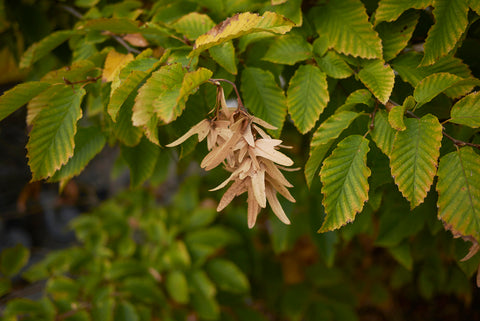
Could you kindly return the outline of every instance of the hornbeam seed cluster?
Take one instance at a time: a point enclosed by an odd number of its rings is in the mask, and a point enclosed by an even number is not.
[[[227,171],[231,173],[227,179],[211,191],[218,190],[233,182],[227,190],[218,204],[217,211],[224,209],[235,197],[247,192],[248,214],[248,227],[252,228],[255,224],[258,215],[261,209],[266,207],[267,201],[275,214],[284,224],[290,224],[290,221],[286,215],[277,197],[277,192],[290,201],[295,203],[295,200],[287,188],[292,186],[279,169],[287,169],[281,166],[290,166],[294,164],[290,158],[277,150],[281,147],[286,147],[281,145],[281,140],[271,138],[262,128],[271,129],[277,129],[261,119],[251,115],[246,110],[239,108],[232,110],[227,107],[222,87],[218,85],[217,98],[218,104],[222,107],[217,109],[215,118],[202,120],[181,137],[166,147],[171,147],[179,145],[197,133],[199,142],[206,138],[209,152],[201,162],[201,167],[208,171],[222,164]]]

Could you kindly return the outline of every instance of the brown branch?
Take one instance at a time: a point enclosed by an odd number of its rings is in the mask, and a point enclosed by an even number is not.
[[[87,77],[85,80],[73,81],[75,82],[70,81],[64,77],[63,78],[64,83],[67,85],[68,85],[72,86],[72,90],[75,84],[80,84],[84,83],[85,84],[89,83],[93,83],[97,81],[97,80],[101,78],[101,76],[94,77],[88,76]]]

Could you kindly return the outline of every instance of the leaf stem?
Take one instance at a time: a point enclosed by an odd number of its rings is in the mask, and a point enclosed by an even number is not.
[[[237,107],[237,111],[240,110],[241,110],[248,113],[241,99],[241,97],[237,87],[235,83],[229,80],[225,79],[219,79],[217,78],[215,79],[212,78],[208,80],[214,83],[217,82],[226,82],[230,84],[232,86],[236,93],[237,97],[237,102],[238,106]]]

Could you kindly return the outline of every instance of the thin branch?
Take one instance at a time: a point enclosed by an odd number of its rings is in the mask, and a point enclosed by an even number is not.
[[[68,12],[77,18],[81,20],[83,19],[83,15],[78,11],[72,7],[67,5],[62,4],[58,5],[64,10]]]
[[[237,97],[237,104],[238,102],[237,110],[241,110],[240,109],[245,112],[247,112],[246,108],[245,108],[241,99],[241,97],[237,87],[236,84],[229,80],[225,79],[212,79],[214,78],[208,80],[214,83],[217,82],[226,82],[230,84],[234,89],[236,93]]]
[[[369,127],[369,131],[373,131],[375,126],[374,121],[376,114],[378,110],[379,101],[377,100],[375,100],[375,106],[374,111],[370,115],[371,121]]]

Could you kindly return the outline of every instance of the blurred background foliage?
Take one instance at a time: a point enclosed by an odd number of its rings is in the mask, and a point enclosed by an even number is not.
[[[128,189],[122,177],[127,167],[116,147],[107,147],[108,151],[99,156],[110,160],[106,169],[98,165],[72,183],[80,192],[74,192],[73,206],[88,214],[77,215],[68,225],[75,233],[75,241],[56,240],[55,249],[34,262],[35,243],[3,248],[0,264],[0,306],[4,320],[346,320],[480,320],[480,293],[473,283],[474,273],[480,261],[479,255],[463,264],[458,262],[468,251],[469,244],[445,231],[436,216],[436,194],[431,192],[423,204],[411,212],[409,204],[398,192],[388,172],[371,185],[370,201],[353,223],[337,231],[317,234],[323,220],[320,187],[317,179],[308,190],[303,175],[294,172],[285,174],[295,187],[292,192],[297,204],[282,203],[293,224],[285,226],[270,213],[261,215],[256,227],[250,231],[246,226],[246,203],[239,199],[218,215],[215,210],[221,192],[211,193],[206,190],[224,179],[220,169],[203,176],[197,165],[205,154],[206,148],[191,142],[181,150],[181,159],[169,151],[161,150],[158,163],[150,180],[137,189]],[[56,30],[69,29],[79,20],[69,9],[89,17],[123,17],[168,23],[194,10],[207,12],[216,23],[238,11],[265,11],[270,1],[220,1],[215,11],[213,1],[143,1],[76,0],[72,1],[0,0],[0,83],[3,91],[19,82],[39,79],[50,71],[70,64],[79,57],[101,51],[102,47],[113,46],[120,52],[125,49],[110,38],[91,32],[87,41],[73,38],[39,60],[30,69],[19,69],[18,64],[26,48]],[[29,177],[23,144],[8,139],[16,127],[24,130],[15,133],[26,138],[25,111],[20,110],[3,121],[0,129],[2,149],[12,151],[2,156],[2,167],[16,157],[19,175],[2,181],[2,208],[8,210],[24,206],[23,214],[27,219],[46,211],[33,196],[49,190],[49,186],[27,185]],[[477,20],[470,28],[458,52],[475,77],[480,77],[480,25]],[[288,153],[298,164],[305,164],[308,152],[309,137],[300,135],[287,120],[282,134],[285,144],[295,147]],[[259,65],[275,74],[292,75],[294,70],[261,60],[272,39],[255,43],[242,57],[251,66]],[[321,119],[330,115],[360,85],[349,78],[329,83],[331,101]],[[214,88],[202,89],[187,102],[200,106],[193,113],[209,111],[204,97],[213,97]],[[433,21],[430,15],[423,12],[413,38],[421,42]],[[369,166],[379,177],[388,159],[371,143],[371,153],[378,154]],[[397,82],[394,93],[401,102],[411,89],[407,83]],[[67,194],[52,198],[58,208],[72,205]],[[200,61],[228,78],[235,79],[211,61]],[[180,134],[168,127],[163,141]],[[375,10],[377,1],[365,0],[368,12]],[[179,121],[189,127],[189,108]],[[306,18],[299,32],[308,33],[310,28]],[[109,183],[91,183],[102,174]],[[317,1],[303,1],[303,8],[313,6]],[[357,131],[354,124],[342,137]],[[172,46],[183,45],[174,39],[168,39]],[[94,193],[79,184],[93,185]],[[3,217],[5,227],[10,217]],[[34,286],[26,295],[23,290]],[[442,105],[442,96],[436,102]]]

